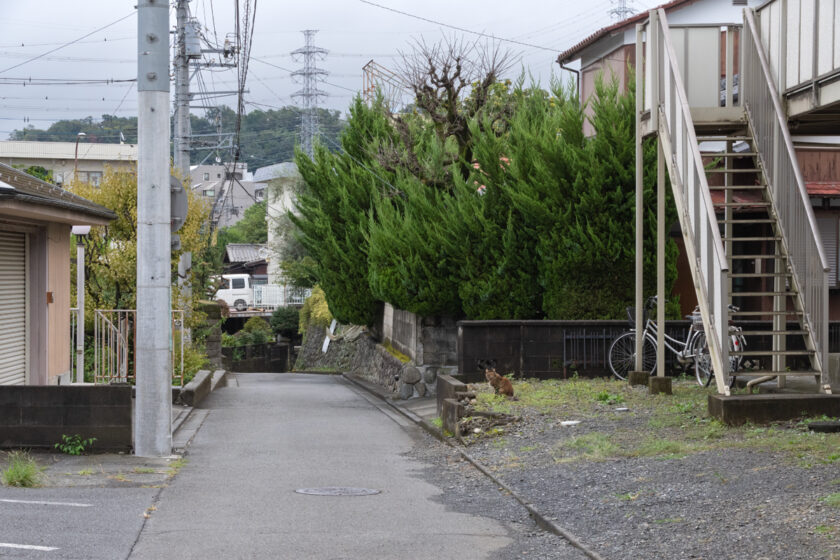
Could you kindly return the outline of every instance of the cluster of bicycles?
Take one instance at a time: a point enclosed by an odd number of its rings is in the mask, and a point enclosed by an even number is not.
[[[685,340],[681,341],[665,333],[664,338],[665,348],[675,354],[677,360],[687,372],[692,366],[698,383],[704,387],[709,385],[714,376],[710,355],[699,308],[695,308],[693,312],[685,317],[692,322]],[[631,327],[630,331],[619,336],[613,342],[608,353],[608,364],[613,374],[618,378],[624,380],[630,371],[635,370],[636,360],[636,338],[639,330]],[[657,364],[657,323],[649,318],[649,313],[656,305],[656,296],[652,296],[647,301],[644,314],[644,327],[641,334],[644,340],[642,366],[644,371],[655,372]],[[740,327],[729,324],[729,352],[740,352],[746,348],[746,340]],[[739,355],[730,355],[730,376],[734,376],[744,365],[743,358]],[[635,326],[635,308],[631,307],[626,310],[632,327]],[[730,305],[730,310],[738,311],[737,307]]]

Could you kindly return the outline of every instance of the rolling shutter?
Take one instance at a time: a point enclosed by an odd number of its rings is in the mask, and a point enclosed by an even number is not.
[[[26,272],[25,266],[26,250],[25,233],[0,231],[0,385],[24,385],[26,378]]]

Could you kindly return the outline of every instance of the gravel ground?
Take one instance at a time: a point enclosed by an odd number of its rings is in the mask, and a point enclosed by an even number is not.
[[[495,554],[491,560],[506,560],[516,558],[523,558],[543,560],[585,560],[586,556],[559,537],[539,529],[523,507],[510,496],[494,485],[491,480],[462,458],[458,451],[425,434],[408,456],[429,465],[417,475],[444,490],[438,500],[451,510],[490,517],[499,521],[506,527],[513,543]]]
[[[605,558],[672,559],[840,559],[840,510],[821,501],[826,496],[840,492],[840,460],[804,464],[790,453],[757,451],[753,448],[724,448],[686,454],[592,460],[558,460],[558,443],[587,433],[629,429],[645,419],[626,415],[624,420],[583,419],[576,427],[560,427],[555,417],[526,411],[520,421],[505,427],[503,434],[479,439],[467,448],[468,452],[540,511],[577,536],[587,546]],[[507,551],[503,558],[518,557],[516,551]],[[549,554],[549,550],[539,547],[540,554]]]

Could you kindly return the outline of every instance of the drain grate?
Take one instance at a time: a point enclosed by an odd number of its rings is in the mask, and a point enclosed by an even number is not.
[[[375,495],[381,493],[381,490],[365,488],[349,487],[322,487],[318,488],[303,488],[295,490],[296,493],[308,495],[329,496],[362,496]]]

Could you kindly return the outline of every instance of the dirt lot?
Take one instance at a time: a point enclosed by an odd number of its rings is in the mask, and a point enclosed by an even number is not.
[[[674,395],[650,396],[645,388],[633,388],[620,381],[575,379],[564,381],[514,381],[518,401],[493,395],[486,384],[477,385],[476,410],[504,412],[519,417],[515,422],[486,429],[476,420],[468,420],[469,430],[463,437],[469,453],[491,469],[499,478],[606,558],[840,559],[840,434],[818,434],[807,430],[808,419],[765,426],[728,427],[708,417],[706,407],[707,391],[688,379],[674,381]]]

